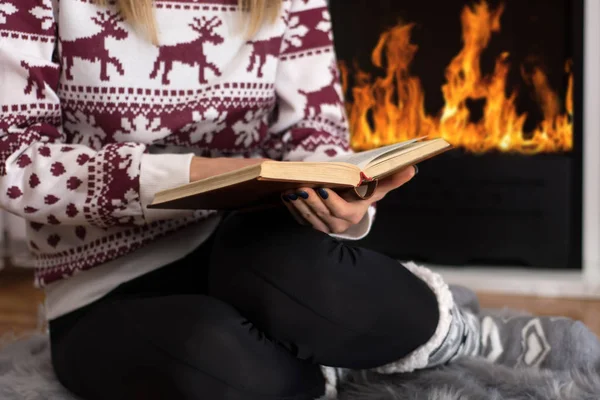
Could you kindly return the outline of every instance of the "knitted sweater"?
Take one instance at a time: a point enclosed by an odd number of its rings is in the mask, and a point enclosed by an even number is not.
[[[212,210],[177,211],[147,209],[157,191],[188,183],[191,156],[264,157],[281,160],[321,159],[349,151],[347,126],[332,40],[331,23],[325,0],[284,0],[280,16],[274,24],[265,26],[249,41],[244,34],[236,0],[155,0],[160,46],[153,45],[121,18],[113,6],[100,7],[87,0],[0,0],[0,206],[28,220],[28,242],[38,261],[35,271],[36,284],[41,287],[74,277],[78,273],[108,265],[104,272],[118,275],[120,258],[125,257],[135,265],[160,237],[166,250],[174,233],[192,225],[194,234],[189,246],[175,250],[158,260],[163,265],[181,256],[204,239],[215,226]],[[363,237],[371,226],[368,221],[345,237]],[[111,286],[145,271],[140,266],[135,274],[112,279]],[[101,267],[94,275],[102,275]]]

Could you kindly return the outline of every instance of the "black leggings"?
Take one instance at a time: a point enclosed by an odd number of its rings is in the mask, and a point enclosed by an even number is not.
[[[60,381],[73,392],[88,400],[208,399],[212,400],[313,399],[324,393],[324,382],[319,365],[364,369],[376,367],[403,357],[431,338],[438,324],[438,302],[428,286],[393,259],[369,250],[358,248],[307,227],[298,225],[285,211],[231,214],[209,241],[185,258],[120,286],[99,301],[50,322],[53,364]]]

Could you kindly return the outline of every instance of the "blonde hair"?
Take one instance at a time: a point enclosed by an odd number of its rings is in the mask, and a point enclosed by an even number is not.
[[[134,27],[141,30],[153,44],[158,45],[158,32],[154,15],[153,0],[116,0],[116,3],[123,18]],[[265,22],[275,22],[279,14],[281,6],[282,0],[238,0],[238,5],[241,11],[247,15],[247,20],[248,24],[246,34],[250,36],[254,35]],[[95,0],[98,5],[106,5],[109,0]]]

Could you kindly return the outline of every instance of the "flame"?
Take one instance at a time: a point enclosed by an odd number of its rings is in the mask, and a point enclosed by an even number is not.
[[[481,55],[488,45],[493,34],[500,31],[500,19],[504,10],[503,6],[492,9],[483,1],[470,7],[466,5],[461,15],[463,47],[446,68],[446,82],[441,89],[446,104],[437,116],[427,115],[424,105],[425,95],[418,77],[411,75],[409,67],[419,47],[411,42],[411,34],[414,24],[398,25],[383,33],[372,53],[372,64],[384,72],[373,80],[371,75],[354,67],[352,92],[353,101],[346,104],[352,136],[353,149],[361,150],[377,147],[425,135],[444,138],[454,145],[475,153],[491,151],[514,152],[529,154],[572,150],[573,79],[570,60],[566,65],[565,72],[568,76],[568,87],[563,112],[559,97],[552,89],[541,66],[534,66],[529,72],[521,68],[522,76],[532,89],[543,113],[544,119],[531,133],[522,131],[528,114],[517,112],[516,105],[517,92],[507,93],[507,76],[510,70],[509,53],[505,52],[497,56],[494,71],[487,75],[482,74],[480,63]],[[473,120],[466,100],[478,100],[484,102],[483,115],[477,122]],[[350,69],[344,62],[340,62],[342,84],[347,94],[350,83]]]

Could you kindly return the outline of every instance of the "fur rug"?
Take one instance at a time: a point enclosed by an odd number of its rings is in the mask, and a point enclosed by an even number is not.
[[[401,374],[389,376],[374,374],[363,374],[354,376],[353,381],[341,391],[339,400],[596,400],[600,399],[600,368],[563,371],[553,371],[530,368],[518,368],[514,369],[495,364],[479,359],[465,359],[448,367],[409,374]]]
[[[567,371],[545,371],[532,368],[522,369],[512,369],[480,359],[467,359],[447,367],[410,374],[384,375],[369,373],[356,373],[340,392],[340,400],[596,400],[600,399],[600,368],[584,370],[575,369]],[[0,353],[0,400],[76,400],[57,381],[51,366],[48,337],[42,333],[10,342]]]
[[[46,334],[37,333],[30,336],[11,341],[7,338],[3,338],[2,342],[9,342],[0,353],[0,399],[5,400],[75,400],[76,398],[63,388],[56,378],[51,364],[49,338]]]

